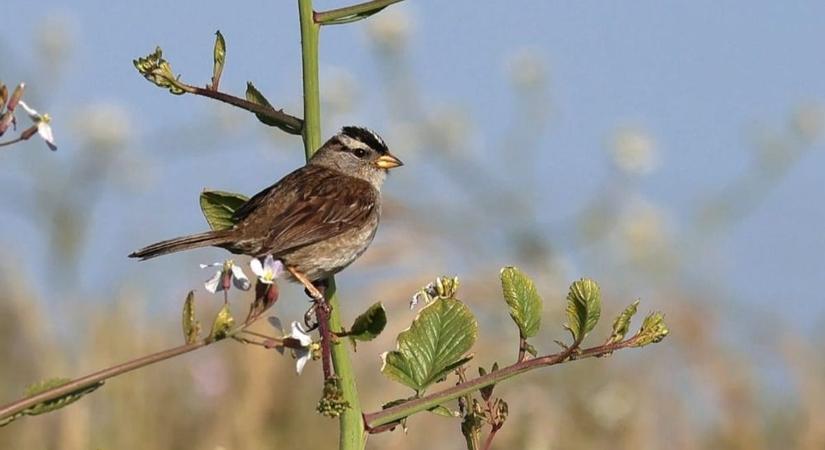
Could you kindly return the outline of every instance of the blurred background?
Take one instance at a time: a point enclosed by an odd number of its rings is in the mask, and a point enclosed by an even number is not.
[[[536,279],[545,302],[544,329],[534,344],[543,352],[555,352],[554,339],[567,338],[561,326],[567,285],[578,277],[594,277],[602,287],[605,319],[590,341],[602,341],[616,312],[641,297],[641,312],[664,310],[672,333],[662,344],[538,371],[495,389],[510,404],[510,418],[493,443],[496,448],[553,449],[820,449],[825,448],[825,304],[820,284],[825,277],[825,203],[823,199],[825,101],[824,2],[742,2],[477,2],[404,2],[358,24],[325,28],[320,38],[324,136],[349,123],[377,129],[406,165],[387,181],[385,218],[372,249],[338,278],[348,322],[372,302],[383,301],[389,312],[388,330],[354,354],[364,406],[367,411],[410,393],[381,375],[378,354],[394,347],[395,334],[410,324],[409,296],[440,274],[459,274],[462,298],[475,311],[481,327],[474,364],[510,363],[516,356],[517,336],[500,296],[498,269],[516,264]],[[205,85],[211,77],[213,34],[219,28],[227,40],[228,55],[220,89],[240,96],[250,80],[277,106],[301,116],[299,35],[295,2],[245,2],[234,5],[188,1],[103,2],[98,0],[11,2],[0,4],[5,20],[0,32],[0,79],[11,87],[24,80],[28,104],[50,115],[59,150],[52,154],[38,138],[0,151],[0,403],[18,398],[29,383],[52,375],[72,377],[181,343],[179,311],[187,290],[196,289],[199,314],[206,324],[222,302],[201,285],[211,274],[197,266],[226,258],[224,250],[205,249],[139,263],[125,256],[146,243],[206,229],[196,198],[203,187],[253,194],[304,162],[300,139],[263,126],[248,113],[195,96],[176,97],[144,81],[130,61],[161,46],[174,71],[190,84]],[[0,430],[0,449],[212,449],[333,448],[338,424],[313,412],[320,393],[320,368],[314,363],[298,378],[291,360],[260,348],[227,342],[112,380],[94,394],[54,414],[22,419]],[[458,421],[420,414],[409,421],[409,430],[370,436],[368,448],[462,448]],[[299,319],[308,305],[300,289],[289,285],[274,310],[284,322]],[[237,316],[245,312],[250,296],[235,291],[231,300]],[[317,10],[345,6],[344,1],[317,1]],[[277,334],[263,322],[259,331]]]

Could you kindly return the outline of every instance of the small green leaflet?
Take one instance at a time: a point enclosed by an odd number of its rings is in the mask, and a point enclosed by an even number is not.
[[[220,340],[226,337],[228,333],[234,324],[234,319],[232,315],[228,304],[224,304],[222,308],[218,313],[215,318],[212,326],[212,330],[209,337],[214,340]]]
[[[195,317],[194,306],[194,291],[190,291],[187,296],[184,305],[182,313],[182,328],[186,344],[191,344],[197,341],[201,326]]]
[[[238,208],[240,208],[249,198],[243,195],[229,192],[214,190],[204,190],[200,196],[200,206],[208,224],[213,231],[228,229],[234,225],[233,215]]]
[[[614,321],[611,335],[607,342],[609,344],[618,342],[622,340],[628,332],[631,319],[636,314],[638,306],[640,303],[639,299],[634,301],[634,302],[624,309],[620,315],[616,317],[615,321]]]
[[[567,309],[566,307],[568,321],[565,327],[569,329],[576,343],[581,343],[584,338],[596,325],[600,317],[601,310],[600,293],[600,289],[598,285],[595,281],[584,278],[572,283],[567,298]]]
[[[506,267],[501,270],[501,284],[504,298],[510,309],[510,315],[518,327],[522,337],[526,338],[535,336],[539,330],[543,305],[542,300],[538,293],[532,280],[517,267]]]
[[[361,341],[368,341],[372,340],[382,332],[387,323],[386,312],[382,304],[378,302],[369,307],[368,310],[363,313],[356,318],[348,334],[351,339]]]
[[[4,426],[21,417],[28,415],[37,415],[55,411],[71,404],[102,386],[105,382],[101,381],[88,386],[83,387],[55,399],[40,403],[26,409],[16,414],[0,420],[0,426]],[[34,383],[27,387],[26,392],[27,397],[33,396],[61,386],[70,382],[72,380],[65,378],[53,378]]]
[[[216,38],[213,53],[213,72],[212,83],[210,88],[217,91],[225,62],[226,52],[226,45],[224,37],[219,30],[216,33]]]

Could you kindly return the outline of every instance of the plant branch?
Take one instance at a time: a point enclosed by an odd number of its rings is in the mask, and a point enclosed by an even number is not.
[[[185,84],[187,92],[197,95],[208,97],[246,110],[256,114],[264,116],[280,124],[279,128],[290,134],[301,135],[304,121],[299,118],[283,112],[272,107],[259,104],[219,91]]]
[[[262,309],[234,329],[228,332],[224,339],[216,339],[210,336],[192,343],[175,347],[144,356],[118,364],[70,381],[64,384],[37,394],[11,402],[0,407],[0,421],[18,414],[36,405],[55,400],[67,395],[100,383],[104,381],[140,368],[191,352],[228,338],[234,338],[262,316],[266,309]]]
[[[319,40],[320,24],[316,21],[311,0],[298,0],[301,40],[304,117],[302,133],[304,143],[305,155],[308,160],[321,144],[320,99],[318,70]],[[342,340],[331,343],[331,355],[333,366],[341,391],[341,399],[349,405],[339,417],[339,450],[359,450],[363,448],[365,441],[361,407],[349,353]],[[340,310],[340,303],[336,294],[336,287],[334,276],[325,281],[327,286],[324,294],[329,308],[329,330],[335,333],[343,331]]]
[[[99,383],[103,381],[145,366],[149,365],[196,350],[215,342],[207,338],[196,342],[168,349],[119,364],[93,373],[41,393],[0,406],[0,420],[7,418],[39,404],[54,400]]]
[[[332,25],[349,23],[355,21],[365,18],[380,11],[388,6],[403,0],[374,0],[350,6],[327,11],[314,13],[314,22],[323,25]]]
[[[398,421],[415,413],[426,410],[480,389],[506,380],[512,377],[537,368],[555,365],[568,361],[607,355],[617,350],[633,346],[640,337],[638,334],[626,340],[580,350],[574,345],[559,353],[539,357],[523,361],[446,389],[379,411],[363,415],[368,430],[374,431],[383,426]]]
[[[525,360],[527,348],[528,344],[526,339],[520,331],[519,336],[519,348],[517,362],[519,363]]]
[[[16,143],[26,140],[21,136],[14,139],[8,141],[2,142],[0,142],[0,147],[12,145]]]

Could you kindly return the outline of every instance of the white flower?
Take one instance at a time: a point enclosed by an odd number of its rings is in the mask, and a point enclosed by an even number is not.
[[[250,267],[252,271],[258,278],[261,283],[271,284],[284,273],[285,269],[283,263],[279,260],[275,260],[272,255],[267,255],[262,265],[261,260],[255,257],[250,263]]]
[[[627,127],[621,129],[614,135],[612,145],[613,160],[615,165],[623,172],[629,175],[643,175],[653,172],[659,165],[659,161],[655,141],[644,129]]]
[[[46,114],[41,115],[35,110],[29,107],[22,99],[18,104],[26,111],[32,121],[36,124],[38,133],[52,151],[57,150],[57,146],[54,143],[54,139],[50,123],[50,116]]]
[[[208,280],[204,284],[205,289],[211,293],[215,293],[229,288],[227,287],[229,280],[239,289],[244,291],[250,289],[251,285],[247,277],[241,268],[235,264],[232,259],[222,262],[218,262],[210,264],[201,264],[200,268],[215,267],[220,267],[215,274]],[[228,278],[226,285],[223,281]]]
[[[307,362],[312,358],[313,344],[312,338],[308,335],[299,322],[293,321],[291,325],[291,333],[284,337],[292,339],[297,342],[300,346],[291,346],[293,352],[293,356],[297,359],[296,364],[296,372],[300,375]]]

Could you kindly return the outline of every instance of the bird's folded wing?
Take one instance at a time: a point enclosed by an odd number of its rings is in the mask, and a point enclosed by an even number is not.
[[[234,213],[235,220],[246,222],[249,227],[259,228],[268,237],[266,246],[274,254],[329,238],[344,232],[366,225],[371,214],[377,206],[378,193],[368,182],[341,174],[321,167],[306,166],[287,175],[284,179],[253,197]]]

